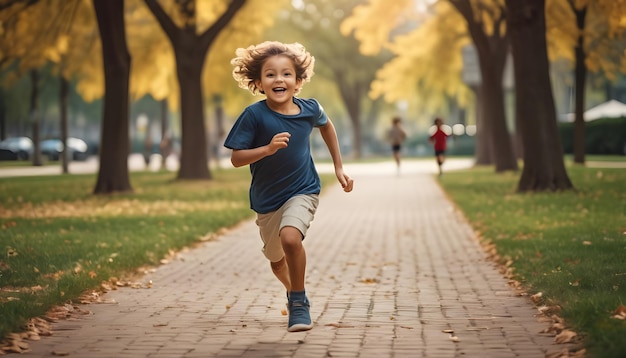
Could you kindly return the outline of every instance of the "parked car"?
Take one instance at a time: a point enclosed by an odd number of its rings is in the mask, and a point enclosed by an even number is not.
[[[4,140],[0,141],[0,160],[28,160],[32,156],[33,150],[33,143],[31,139],[27,137],[11,137]]]
[[[81,139],[72,137],[68,137],[67,142],[69,158],[72,160],[86,160],[89,154],[86,142]],[[59,139],[47,139],[40,142],[40,148],[42,155],[47,156],[48,160],[53,161],[59,160],[63,149],[63,142]]]

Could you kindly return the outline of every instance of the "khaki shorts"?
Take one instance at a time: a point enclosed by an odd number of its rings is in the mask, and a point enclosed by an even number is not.
[[[256,223],[259,228],[261,238],[264,245],[262,251],[270,262],[276,262],[280,260],[284,257],[284,253],[279,235],[281,229],[286,226],[294,227],[302,233],[303,240],[314,217],[319,201],[319,194],[308,194],[306,195],[298,195],[291,198],[280,208],[276,211],[264,214],[257,214],[257,218]]]

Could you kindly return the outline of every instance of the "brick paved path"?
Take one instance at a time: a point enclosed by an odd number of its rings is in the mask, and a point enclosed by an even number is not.
[[[122,289],[108,293],[103,297],[116,303],[86,305],[93,314],[55,324],[53,336],[32,343],[27,357],[48,357],[65,354],[74,357],[102,358],[107,357],[334,357],[544,357],[546,353],[560,350],[552,343],[554,338],[538,333],[547,326],[534,317],[537,311],[526,298],[515,296],[495,267],[486,260],[469,227],[456,213],[431,175],[415,173],[356,175],[355,192],[346,195],[335,185],[322,196],[319,209],[305,243],[308,255],[307,284],[315,327],[309,332],[287,333],[286,328],[287,317],[280,313],[285,306],[285,292],[271,273],[268,264],[260,252],[260,242],[254,222],[245,222],[216,240],[182,254],[175,260],[142,279],[153,281],[150,289]]]

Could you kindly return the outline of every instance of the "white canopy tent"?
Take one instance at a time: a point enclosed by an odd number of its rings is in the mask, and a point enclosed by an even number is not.
[[[616,100],[610,100],[610,101],[603,103],[591,108],[584,112],[584,117],[585,121],[592,121],[601,118],[611,118],[626,117],[626,104],[623,103]],[[574,121],[575,115],[574,113],[567,113],[566,116],[566,121]]]

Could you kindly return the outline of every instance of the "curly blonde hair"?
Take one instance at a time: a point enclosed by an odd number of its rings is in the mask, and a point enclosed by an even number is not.
[[[286,44],[275,41],[266,41],[257,45],[252,45],[247,48],[238,48],[236,51],[236,57],[230,61],[234,68],[232,73],[234,78],[238,83],[241,88],[249,90],[253,95],[264,94],[257,86],[255,81],[261,79],[261,74],[262,66],[269,57],[280,55],[288,57],[293,61],[296,73],[296,79],[302,80],[302,83],[309,82],[314,73],[313,69],[315,60],[313,56],[299,43]]]

